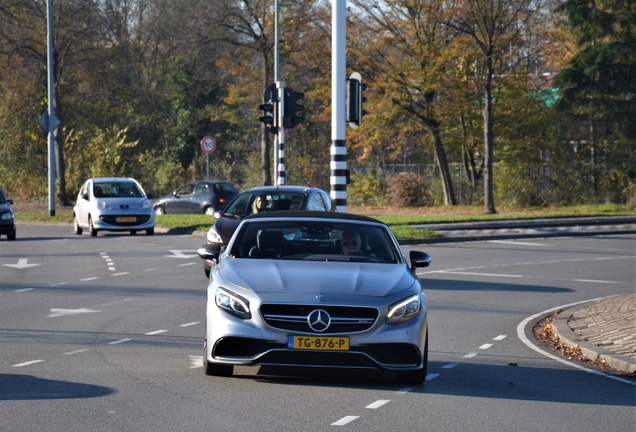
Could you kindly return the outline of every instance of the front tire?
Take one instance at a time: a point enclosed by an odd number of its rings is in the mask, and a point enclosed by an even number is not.
[[[154,226],[153,228],[147,229],[146,232],[147,235],[154,235]]]
[[[7,240],[10,241],[15,241],[16,237],[16,230],[14,229],[15,230],[11,233],[7,235]]]
[[[97,235],[97,230],[94,226],[92,219],[92,217],[89,217],[89,232],[91,237],[96,237]]]
[[[83,230],[79,225],[79,223],[76,215],[74,215],[73,224],[73,230],[76,235],[81,235],[83,231]]]
[[[166,214],[165,210],[162,206],[158,206],[154,208],[154,210],[156,215],[162,215]]]
[[[213,207],[206,207],[204,213],[209,216],[213,216],[215,211]]]

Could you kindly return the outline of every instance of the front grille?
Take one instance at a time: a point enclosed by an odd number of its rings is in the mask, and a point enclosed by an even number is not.
[[[129,226],[133,226],[140,225],[144,224],[150,220],[150,215],[139,215],[131,214],[133,215],[125,214],[120,215],[116,215],[100,216],[100,219],[104,222],[110,225],[117,226],[123,226],[121,227]],[[118,217],[136,217],[136,222],[117,222]]]
[[[327,306],[319,305],[296,305],[264,304],[260,306],[261,316],[268,325],[274,328],[289,331],[305,333],[333,334],[342,333],[353,333],[367,330],[372,327],[380,312],[376,308],[362,307]],[[314,331],[309,325],[308,320],[308,316],[317,309],[325,310],[329,315],[331,319],[330,325],[326,330],[319,332]]]

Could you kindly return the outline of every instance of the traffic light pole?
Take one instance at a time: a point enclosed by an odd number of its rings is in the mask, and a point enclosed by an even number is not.
[[[346,0],[332,0],[332,102],[331,106],[332,120],[332,144],[330,150],[330,196],[334,201],[339,212],[347,212],[347,166],[345,94],[346,72]]]
[[[279,186],[286,184],[286,176],[284,158],[284,149],[285,129],[284,125],[285,105],[285,82],[277,81],[276,83],[279,102],[279,110],[278,114],[279,116],[278,123],[280,126],[278,130],[277,137],[278,149],[275,148],[277,162],[276,167],[277,172],[276,185]]]
[[[275,31],[274,64],[274,80],[278,89],[280,82],[280,33],[279,24],[280,4],[280,0],[275,0]],[[284,152],[284,130],[281,128],[275,136],[274,141],[274,166],[277,173],[275,183],[277,185],[285,184],[284,171],[284,158],[282,165],[283,175],[281,184],[281,169],[280,154]],[[285,83],[281,83],[284,91]],[[279,100],[281,100],[280,93],[279,94]]]

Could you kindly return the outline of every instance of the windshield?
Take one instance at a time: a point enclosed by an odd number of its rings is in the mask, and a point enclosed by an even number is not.
[[[305,196],[300,193],[281,192],[255,193],[244,192],[235,199],[228,207],[225,211],[223,215],[238,217],[242,219],[247,216],[256,213],[279,210],[288,210],[292,209],[292,205],[300,202],[299,207],[293,209],[304,209]]]
[[[229,254],[231,258],[298,260],[333,261],[345,261],[397,263],[399,255],[387,230],[381,227],[354,223],[295,220],[288,221],[254,221],[244,225],[242,230],[238,235]]]
[[[136,183],[128,181],[114,181],[112,182],[96,182],[93,187],[93,193],[96,198],[140,198],[146,196]]]

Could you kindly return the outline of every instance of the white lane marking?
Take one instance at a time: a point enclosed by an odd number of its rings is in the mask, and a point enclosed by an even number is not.
[[[94,310],[85,308],[75,309],[62,309],[52,308],[47,318],[82,314],[89,313],[95,313],[102,312],[99,310]]]
[[[80,349],[75,351],[64,353],[64,355],[72,355],[80,353],[89,351],[89,349]]]
[[[500,335],[496,337],[492,340],[499,341],[504,340],[507,336],[508,335]]]
[[[451,369],[459,365],[459,363],[451,363],[449,364],[448,364],[442,367],[442,369]]]
[[[35,289],[33,288],[27,288],[18,290],[14,291],[19,293],[21,292],[25,292],[30,291]]]
[[[472,358],[476,356],[478,354],[476,353],[469,353],[465,355],[461,358]]]
[[[615,284],[619,282],[611,281],[594,280],[578,279],[574,279],[571,281],[578,282],[592,283],[607,284]]]
[[[108,270],[111,271],[116,271],[116,268],[114,267],[108,267]]]
[[[497,274],[482,273],[474,272],[450,271],[444,271],[444,273],[457,274],[463,275],[482,276],[487,277],[518,278],[524,278],[524,276],[520,275]]]
[[[366,406],[367,409],[376,409],[384,405],[389,402],[391,401],[389,400],[384,400],[380,399],[382,400],[378,400],[375,402]]]
[[[156,331],[145,333],[145,335],[154,335],[164,333],[169,331],[167,330],[158,330]]]
[[[611,296],[603,297],[577,302],[555,307],[538,313],[523,320],[517,327],[517,335],[522,342],[531,349],[544,356],[561,363],[586,372],[598,375],[632,385],[636,385],[636,382],[631,381],[590,369],[589,369],[577,364],[569,362],[564,359],[547,352],[534,345],[525,335],[525,327],[533,320],[539,317],[549,315],[550,313],[560,309],[564,309],[581,304],[602,300],[614,297],[617,295],[613,295]]]
[[[415,389],[417,387],[406,387],[408,388],[404,388],[397,391],[396,393],[400,394],[404,394],[409,392]]]
[[[95,280],[99,279],[99,277],[93,277],[89,278],[82,279],[79,281],[85,282],[83,281],[88,281]]]
[[[330,425],[341,426],[345,425],[359,418],[359,416],[346,416],[336,422],[335,422]]]
[[[190,367],[191,369],[195,368],[199,368],[203,367],[203,357],[201,356],[189,356],[190,363]]]
[[[179,265],[180,266],[190,266],[198,264],[196,263],[188,263]]]
[[[129,272],[121,272],[119,273],[114,274],[111,276],[116,276],[127,275],[131,273]],[[114,271],[114,268],[113,269]]]
[[[13,365],[13,367],[22,367],[34,364],[41,362],[44,362],[44,360],[31,360],[33,361],[28,361],[26,362]]]
[[[483,344],[483,345],[478,348],[484,350],[488,349],[494,345],[492,344]]]
[[[426,378],[425,379],[426,381],[430,381],[440,376],[440,374],[430,373],[432,374],[427,374]]]
[[[131,339],[122,339],[120,340],[114,341],[107,343],[112,345],[117,344],[123,343],[133,340]]]
[[[200,323],[198,322],[191,322],[189,323],[188,323],[180,325],[180,327],[187,327],[192,326]]]
[[[18,260],[17,264],[3,264],[4,266],[21,269],[37,266],[42,265],[40,264],[28,264],[28,259],[18,259]]]
[[[151,271],[160,270],[160,268],[152,268],[148,269],[143,270],[145,271]]]
[[[59,286],[63,285],[67,285],[67,283],[65,282],[60,282],[62,283],[57,283],[49,285],[51,287]]]
[[[198,256],[198,251],[196,250],[171,250],[169,251],[173,253],[173,255],[164,255],[164,257],[173,258],[183,259],[187,259]],[[194,252],[194,254],[186,254],[183,252]]]
[[[533,246],[549,247],[552,245],[546,244],[524,242],[506,241],[500,240],[490,240],[489,243],[493,243],[508,244],[516,245]]]

